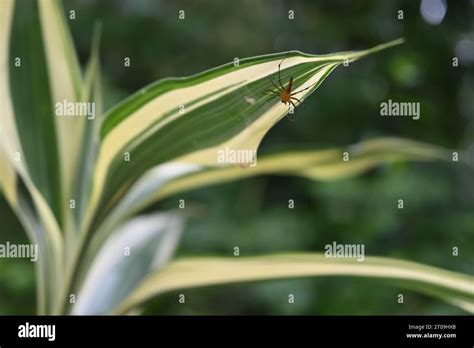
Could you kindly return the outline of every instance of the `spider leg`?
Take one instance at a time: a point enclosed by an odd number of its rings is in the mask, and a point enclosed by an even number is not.
[[[269,97],[269,98],[265,100],[257,106],[257,110],[258,109],[270,101],[274,100],[275,98],[276,97],[273,96]]]
[[[290,100],[289,102],[293,107],[294,111],[296,111],[296,106],[294,102]]]
[[[277,90],[278,91],[280,92],[284,90],[285,89],[282,89],[278,86],[277,86],[275,82],[271,81],[271,82],[273,85]]]
[[[299,91],[294,91],[296,92],[289,94],[292,96],[300,93],[311,88],[315,86],[319,81]]]
[[[286,58],[286,55],[280,62],[278,65],[278,73],[279,83],[282,90],[285,90],[281,81],[281,68],[280,70],[281,65]],[[290,52],[287,52],[287,56],[288,54]]]
[[[299,105],[303,104],[301,100],[295,97],[290,96],[290,99],[294,99],[299,102]]]
[[[266,93],[270,93],[268,92],[273,93],[277,96],[280,94],[278,92],[271,89],[267,89],[263,92]]]

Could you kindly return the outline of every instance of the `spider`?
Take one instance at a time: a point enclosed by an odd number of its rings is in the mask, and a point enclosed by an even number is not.
[[[275,82],[271,81],[273,85],[277,90],[268,89],[264,92],[268,92],[272,93],[279,98],[282,103],[286,105],[291,104],[295,110],[296,106],[293,100],[296,100],[300,104],[302,104],[302,101],[293,95],[301,93],[308,89],[313,87],[316,83],[299,91],[296,91],[292,93],[292,89],[293,77],[291,77],[286,88],[283,85],[281,81],[281,65],[285,58],[278,64],[278,71],[279,87]]]

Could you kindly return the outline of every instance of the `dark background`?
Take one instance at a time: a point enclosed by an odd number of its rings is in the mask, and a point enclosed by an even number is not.
[[[109,107],[141,87],[161,78],[194,74],[238,58],[296,49],[308,53],[325,53],[366,48],[403,36],[407,43],[336,70],[297,112],[295,121],[284,119],[272,129],[263,142],[261,151],[290,146],[322,147],[348,145],[374,136],[389,135],[407,137],[474,154],[474,1],[448,1],[446,14],[439,25],[430,24],[421,12],[420,1],[303,1],[237,0],[231,1],[73,0],[63,2],[65,11],[76,10],[76,20],[68,20],[82,66],[88,61],[94,23],[102,22],[101,58],[105,103]],[[321,252],[327,243],[364,243],[366,255],[390,256],[428,264],[473,275],[474,225],[474,203],[473,170],[462,163],[399,163],[384,166],[358,177],[330,183],[313,182],[302,178],[267,176],[201,189],[168,199],[152,209],[175,208],[179,199],[203,209],[203,217],[189,221],[177,255],[232,255],[234,246],[240,247],[241,256],[290,251]],[[186,305],[178,304],[177,292],[166,294],[148,304],[144,311],[149,314],[462,314],[461,310],[434,299],[375,280],[327,277],[238,284],[186,290]],[[34,314],[34,271],[29,260],[2,260],[0,264],[0,314]],[[421,119],[380,117],[380,103],[388,100],[421,102]],[[0,203],[0,241],[27,241],[17,221],[2,197]],[[440,10],[440,0],[425,1],[428,15]],[[131,68],[123,67],[123,57],[131,57]],[[287,209],[288,199],[295,199],[295,210]],[[399,210],[396,205],[399,198],[404,199],[405,209]],[[405,295],[405,304],[396,303],[399,292]],[[451,256],[454,245],[460,248],[459,257]],[[288,293],[295,294],[295,304],[288,304]],[[185,20],[178,20],[178,10],[185,10]],[[459,67],[452,67],[452,57],[459,57]],[[288,20],[289,10],[294,10],[295,20]],[[397,19],[399,9],[403,11],[404,20]]]

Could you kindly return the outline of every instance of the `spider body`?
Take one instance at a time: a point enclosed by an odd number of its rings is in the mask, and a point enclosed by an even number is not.
[[[279,97],[282,103],[287,104],[291,102],[291,94],[292,84],[293,78],[291,77],[288,84],[287,88],[283,90],[279,91]]]
[[[290,77],[289,81],[285,89],[281,81],[281,65],[284,59],[278,64],[278,71],[279,85],[272,81],[271,82],[276,89],[276,91],[271,89],[266,90],[266,92],[270,92],[279,98],[282,103],[286,105],[291,104],[295,110],[296,106],[294,102],[295,100],[300,104],[302,104],[301,100],[294,96],[308,89],[313,87],[316,83],[299,91],[292,92],[293,78],[294,77]]]

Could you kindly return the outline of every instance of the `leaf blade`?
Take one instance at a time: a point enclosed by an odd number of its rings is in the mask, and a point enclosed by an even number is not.
[[[127,188],[141,175],[147,170],[156,165],[178,159],[183,162],[211,165],[216,165],[215,151],[218,146],[257,148],[263,137],[274,124],[284,117],[288,110],[277,98],[270,104],[259,105],[264,102],[263,91],[271,85],[267,78],[278,76],[278,64],[283,60],[281,74],[283,81],[293,77],[294,90],[308,88],[300,97],[304,99],[316,89],[335,67],[347,60],[352,61],[374,52],[400,43],[400,40],[364,51],[340,53],[329,55],[309,55],[295,51],[243,59],[238,67],[230,63],[188,78],[162,80],[141,90],[110,111],[105,118],[101,132],[102,141],[94,177],[94,186],[91,198],[90,216],[98,205],[110,207]],[[249,103],[246,97],[249,92],[257,101],[256,105]],[[127,153],[131,154],[133,163],[127,164],[123,157]]]
[[[440,161],[449,159],[448,150],[434,145],[402,138],[386,137],[380,137],[366,140],[346,147],[319,149],[297,150],[286,150],[276,153],[263,155],[258,161],[255,167],[242,168],[238,165],[226,165],[219,167],[208,167],[183,163],[170,163],[156,167],[148,172],[133,185],[124,197],[108,215],[93,238],[103,238],[101,234],[106,234],[106,230],[111,231],[115,225],[124,219],[161,200],[175,194],[203,187],[251,177],[261,175],[294,175],[304,177],[311,180],[323,181],[338,180],[353,176],[380,165],[400,161]],[[342,155],[346,150],[350,156],[350,160],[345,162]]]
[[[474,284],[474,278],[469,276],[412,262],[382,257],[365,257],[364,262],[359,262],[355,259],[344,258],[334,259],[326,257],[322,254],[299,253],[262,256],[232,258],[226,257],[190,257],[175,261],[146,279],[134,293],[122,303],[115,313],[123,313],[156,295],[173,290],[204,286],[240,282],[272,279],[317,276],[353,276],[391,279],[416,284],[421,284],[427,287],[436,289],[453,302],[458,301],[473,304],[474,300],[473,288]],[[429,296],[433,293],[426,292]]]
[[[60,3],[58,0],[38,1],[41,34],[44,44],[45,62],[48,76],[52,107],[64,102],[71,103],[80,102],[80,92],[82,85],[82,80],[79,63]],[[59,116],[55,114],[54,121],[56,129],[61,177],[63,185],[62,192],[62,200],[66,202],[70,199],[73,189],[82,139],[82,134],[84,130],[86,119],[77,115]]]
[[[27,0],[28,4],[16,2],[13,17],[11,35],[9,39],[9,86],[17,132],[21,144],[22,156],[32,180],[47,201],[60,225],[62,221],[62,212],[63,208],[61,192],[62,182],[59,170],[58,151],[56,140],[56,134],[48,75],[46,67],[44,42],[41,33],[38,5],[36,1]],[[15,58],[21,58],[21,66],[14,66]]]
[[[159,269],[167,263],[176,249],[184,225],[183,219],[176,214],[166,213],[148,215],[136,217],[121,226],[106,242],[94,258],[78,293],[77,300],[72,309],[72,314],[84,315],[109,314],[118,303],[130,293],[149,272]]]

